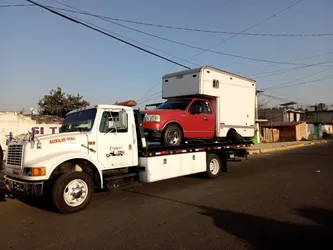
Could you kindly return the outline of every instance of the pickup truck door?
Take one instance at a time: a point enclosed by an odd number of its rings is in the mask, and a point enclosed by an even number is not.
[[[99,162],[107,169],[119,168],[133,165],[134,161],[134,155],[137,151],[136,149],[136,145],[133,141],[133,135],[132,127],[128,125],[126,129],[120,129],[117,123],[119,120],[119,111],[104,111],[97,132],[97,157]]]
[[[190,138],[213,138],[215,129],[215,117],[209,103],[203,100],[195,100],[190,106],[187,111],[186,118],[184,122],[184,131],[185,137]],[[192,108],[196,108],[199,112],[194,114],[190,112]]]

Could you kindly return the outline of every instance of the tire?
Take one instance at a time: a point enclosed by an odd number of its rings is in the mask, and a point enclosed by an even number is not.
[[[237,133],[235,129],[230,129],[227,134],[227,139],[233,142],[243,142],[246,140],[238,133]]]
[[[212,153],[207,155],[207,174],[210,179],[216,178],[220,175],[221,171],[221,161],[218,155]]]
[[[74,213],[84,209],[90,202],[92,198],[93,194],[94,188],[93,182],[90,176],[83,172],[71,172],[69,173],[65,173],[60,176],[55,182],[52,189],[52,199],[53,203],[58,211],[65,214],[70,213]],[[81,186],[76,191],[78,192],[74,195],[81,196],[82,200],[78,200],[79,198],[75,200],[73,196],[71,197],[68,191],[71,189],[76,188],[77,184]],[[80,192],[85,191],[86,196]],[[72,205],[70,205],[70,201],[74,201]]]
[[[183,134],[181,129],[178,125],[174,124],[169,124],[171,125],[167,125],[163,133],[163,142],[165,146],[177,146],[181,144],[183,140]]]

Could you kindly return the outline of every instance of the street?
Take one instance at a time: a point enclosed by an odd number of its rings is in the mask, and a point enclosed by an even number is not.
[[[83,212],[67,215],[58,214],[39,204],[27,204],[16,199],[8,198],[0,202],[1,227],[0,232],[0,249],[154,249],[285,249],[291,247],[299,249],[333,249],[333,142],[269,154],[251,155],[247,161],[230,163],[228,173],[223,173],[218,179],[210,180],[200,175],[178,178],[151,184],[142,184],[138,187],[128,190],[96,193],[91,204]]]

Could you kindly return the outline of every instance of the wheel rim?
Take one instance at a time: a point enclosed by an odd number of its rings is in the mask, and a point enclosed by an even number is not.
[[[167,135],[168,141],[169,144],[173,145],[178,144],[179,140],[179,132],[176,130],[173,130],[169,131]]]
[[[216,175],[219,171],[219,163],[217,159],[212,159],[210,162],[209,166],[210,170],[210,172],[214,175]]]
[[[88,195],[88,186],[86,182],[80,179],[75,179],[68,183],[64,190],[64,200],[68,206],[75,207],[81,205],[86,199]]]

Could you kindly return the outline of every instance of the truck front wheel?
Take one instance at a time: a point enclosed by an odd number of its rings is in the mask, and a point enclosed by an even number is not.
[[[93,182],[89,175],[83,172],[71,172],[69,173],[64,173],[55,181],[52,192],[52,199],[55,206],[60,212],[65,213],[72,213],[77,212],[83,209],[90,203],[93,193],[94,187]]]

